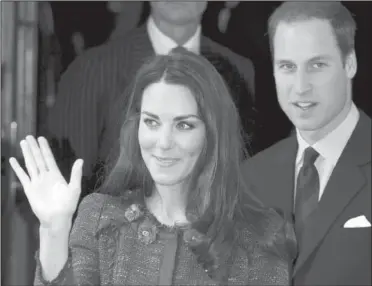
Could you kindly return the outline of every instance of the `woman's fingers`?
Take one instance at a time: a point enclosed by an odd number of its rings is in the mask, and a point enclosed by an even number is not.
[[[19,164],[17,160],[15,158],[11,157],[9,160],[9,162],[16,175],[21,183],[25,191],[26,193],[28,189],[28,185],[30,184],[30,178]]]
[[[47,141],[44,137],[39,137],[38,140],[40,146],[41,152],[46,163],[48,170],[52,171],[56,171],[60,172],[59,168],[58,167],[53,154]]]
[[[26,137],[26,140],[21,140],[20,144],[26,167],[29,176],[31,180],[37,177],[41,173],[49,171],[55,171],[60,172],[56,163],[54,157],[47,141],[44,137],[39,137],[37,142],[33,136],[30,135]]]
[[[38,169],[34,158],[29,145],[27,141],[26,140],[22,140],[20,143],[21,148],[22,152],[25,162],[26,168],[31,179],[31,180],[37,177],[38,175]]]
[[[48,170],[44,159],[38,143],[34,137],[30,135],[26,137],[26,141],[28,142],[29,147],[31,151],[37,167],[40,173],[41,172],[45,172]]]
[[[83,160],[81,159],[77,159],[73,165],[71,173],[69,186],[73,189],[81,189],[82,170],[83,166]]]

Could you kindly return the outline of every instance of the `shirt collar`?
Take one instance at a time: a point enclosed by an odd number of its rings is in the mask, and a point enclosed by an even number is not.
[[[156,54],[165,55],[169,53],[172,49],[177,47],[179,45],[175,41],[163,33],[156,25],[152,17],[150,16],[147,22],[147,30],[152,44]],[[201,25],[199,25],[195,33],[183,46],[184,48],[197,54],[201,53],[200,52]]]
[[[341,155],[347,143],[350,138],[352,133],[355,128],[360,116],[357,108],[353,102],[350,111],[345,119],[338,127],[328,134],[323,138],[311,146],[320,154],[321,158],[322,157],[329,161],[333,166],[335,166]],[[302,162],[304,150],[310,146],[303,138],[297,129],[296,136],[297,134],[298,146],[299,146],[296,161],[296,165]]]

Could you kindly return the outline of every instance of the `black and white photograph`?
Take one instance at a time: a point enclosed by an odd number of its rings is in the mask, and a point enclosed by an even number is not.
[[[1,286],[38,285],[74,286],[83,285],[263,285],[311,286],[372,285],[371,197],[372,37],[372,1],[172,1],[1,1]]]

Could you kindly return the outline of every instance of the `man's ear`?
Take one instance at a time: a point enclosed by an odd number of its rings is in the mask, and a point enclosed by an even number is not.
[[[355,75],[357,71],[357,61],[356,57],[355,50],[353,50],[346,56],[345,61],[345,69],[347,77],[350,79],[354,78]]]

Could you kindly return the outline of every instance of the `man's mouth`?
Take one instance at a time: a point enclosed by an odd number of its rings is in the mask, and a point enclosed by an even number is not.
[[[316,106],[318,104],[314,102],[295,102],[292,104],[299,108],[303,110],[307,110]]]

